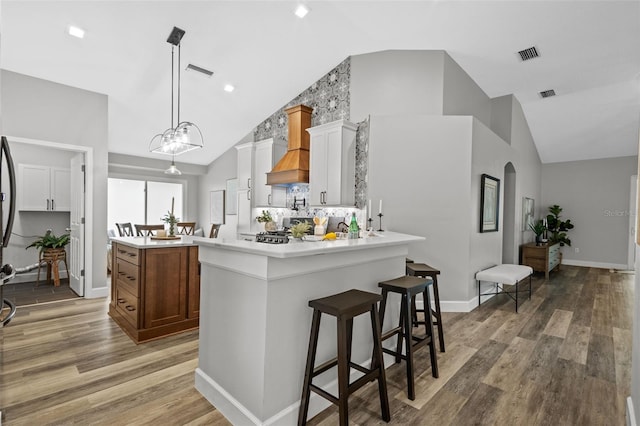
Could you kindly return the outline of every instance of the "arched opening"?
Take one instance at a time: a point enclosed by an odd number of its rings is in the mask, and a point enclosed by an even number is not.
[[[516,172],[514,167],[510,161],[504,168],[504,201],[503,224],[502,263],[514,264],[518,264],[518,253],[516,247],[516,196]]]

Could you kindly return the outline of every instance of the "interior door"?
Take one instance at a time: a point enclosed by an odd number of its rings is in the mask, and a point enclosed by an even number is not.
[[[85,189],[84,153],[77,153],[71,160],[70,203],[71,201],[70,218],[70,263],[69,280],[71,289],[80,296],[84,296],[84,264],[85,260],[84,251],[84,204]]]
[[[635,270],[636,246],[636,232],[637,234],[636,223],[637,207],[638,201],[637,196],[638,176],[636,175],[631,176],[630,189],[629,221],[628,260],[628,270]]]

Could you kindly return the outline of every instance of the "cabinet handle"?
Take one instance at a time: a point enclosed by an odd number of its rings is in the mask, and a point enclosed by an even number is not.
[[[128,305],[124,308],[126,308],[126,310],[131,311],[129,312],[134,311],[135,311],[135,307],[131,306],[132,305]]]
[[[251,178],[247,178],[247,188],[250,189],[251,187]]]
[[[126,300],[121,298],[119,298],[117,299],[118,303],[119,303],[121,304],[126,302]]]
[[[272,203],[271,199],[272,195],[270,194],[268,194],[268,205],[271,205]]]
[[[129,281],[134,281],[135,279],[135,277],[129,276],[127,276],[127,279],[131,280]]]
[[[118,274],[121,275],[125,275],[125,273],[121,271],[119,271]]]
[[[52,211],[55,210],[54,203],[54,199],[51,199],[51,209]]]
[[[47,204],[46,210],[49,211],[50,209],[50,200],[48,199],[46,200]]]
[[[251,192],[249,189],[247,192],[247,200],[251,200]]]

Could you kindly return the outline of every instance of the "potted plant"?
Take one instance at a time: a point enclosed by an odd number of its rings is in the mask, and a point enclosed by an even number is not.
[[[45,234],[34,241],[25,248],[37,247],[41,253],[47,251],[56,251],[65,250],[65,246],[70,243],[70,235],[65,233],[65,234],[59,236],[55,236],[51,230],[47,230]]]
[[[260,223],[264,223],[264,227],[265,231],[275,231],[277,228],[277,226],[271,215],[268,211],[264,210],[263,209],[261,215],[256,217],[256,220]]]
[[[34,241],[25,248],[27,249],[33,247],[39,248],[39,258],[38,265],[42,264],[43,261],[50,265],[53,273],[54,284],[57,288],[60,284],[58,261],[64,261],[66,266],[66,252],[65,247],[70,241],[70,235],[66,233],[59,236],[54,235],[51,230],[47,230],[45,234]],[[39,278],[39,268],[38,270],[38,280]]]
[[[544,238],[543,239],[543,235],[546,229],[543,220],[539,220],[534,223],[529,223],[529,227],[534,233],[536,237],[535,238],[536,245],[541,245],[546,242]]]
[[[292,237],[299,239],[306,235],[309,231],[310,231],[311,227],[310,223],[306,221],[302,221],[290,227],[290,229]]]
[[[169,236],[171,237],[175,236],[175,227],[179,219],[175,217],[173,213],[168,211],[166,215],[161,218],[161,220],[169,225]]]
[[[560,214],[563,209],[558,205],[554,205],[549,207],[550,214],[546,216],[547,224],[547,229],[551,234],[549,238],[550,244],[560,243],[560,247],[566,245],[571,246],[571,241],[567,236],[568,231],[574,228],[574,226],[569,219],[565,220],[560,220]]]

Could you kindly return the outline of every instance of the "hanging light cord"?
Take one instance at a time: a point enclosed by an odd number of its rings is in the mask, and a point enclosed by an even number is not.
[[[180,85],[181,79],[181,71],[180,67],[181,61],[181,43],[179,43],[178,46],[178,74],[177,95],[177,121],[176,126],[180,124],[180,97],[181,83]]]
[[[171,128],[174,128],[174,74],[175,67],[174,62],[174,47],[172,44],[171,66],[172,67],[171,80]]]

